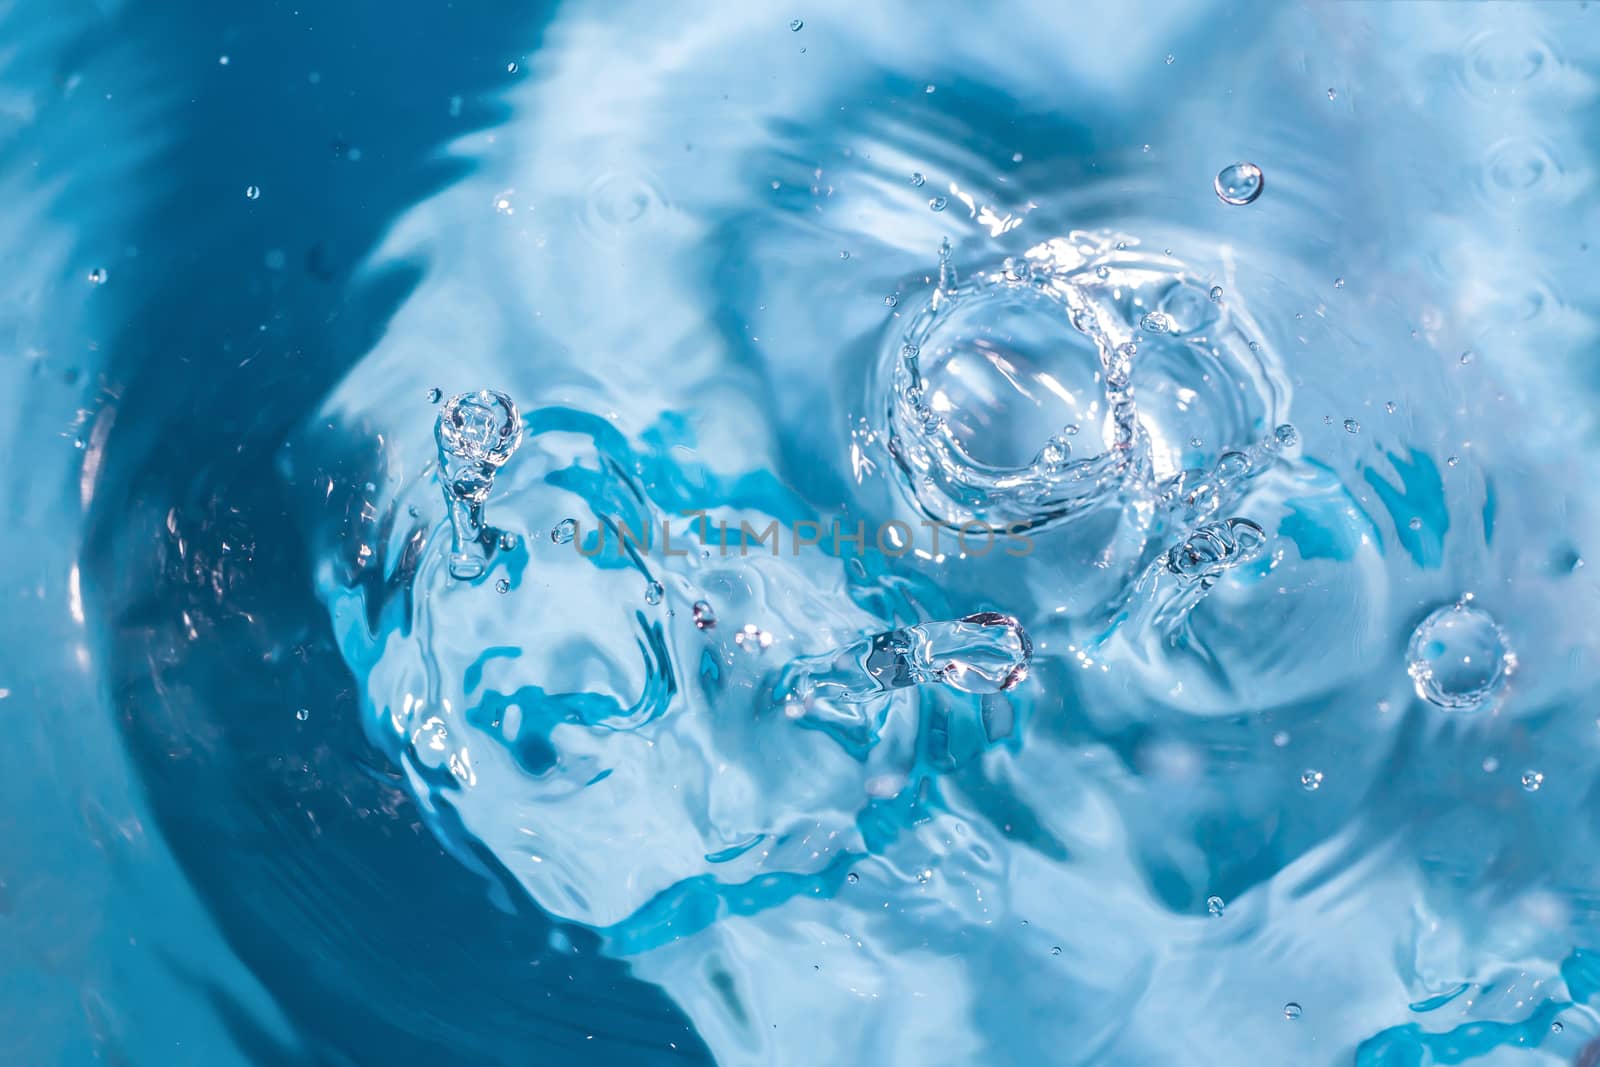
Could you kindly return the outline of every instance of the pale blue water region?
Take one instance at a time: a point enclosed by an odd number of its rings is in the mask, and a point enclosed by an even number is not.
[[[927,5],[378,4],[0,0],[0,368],[9,415],[0,687],[0,1061],[21,1064],[1338,1064],[1600,1064],[1600,858],[1596,448],[1598,14],[1586,3]]]

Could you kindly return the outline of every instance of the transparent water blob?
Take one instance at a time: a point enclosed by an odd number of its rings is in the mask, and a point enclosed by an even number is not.
[[[521,418],[509,396],[489,389],[454,395],[442,408],[436,422],[435,435],[439,451],[439,473],[452,527],[450,574],[457,579],[468,580],[479,577],[487,569],[489,557],[498,541],[498,533],[484,523],[484,509],[496,472],[516,450],[522,439]]]
[[[1407,648],[1407,668],[1418,696],[1439,707],[1451,710],[1475,710],[1493,701],[1517,667],[1517,661],[1501,628],[1489,614],[1463,600],[1431,612],[1414,630]]]
[[[1257,165],[1247,162],[1236,162],[1221,169],[1213,182],[1216,194],[1224,203],[1237,206],[1249,204],[1258,198],[1264,187],[1264,174]]]

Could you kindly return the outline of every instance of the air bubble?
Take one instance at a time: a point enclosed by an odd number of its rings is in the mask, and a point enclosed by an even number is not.
[[[1224,289],[1220,286],[1213,286],[1209,291],[1209,298],[1214,303],[1220,303],[1224,295]]]
[[[1407,653],[1408,671],[1419,697],[1448,710],[1476,710],[1494,699],[1514,672],[1517,662],[1500,627],[1488,613],[1462,602],[1435,610],[1418,625],[1410,640]]]
[[[1305,791],[1312,792],[1319,790],[1324,780],[1324,774],[1320,770],[1308,768],[1301,773],[1300,784]]]
[[[1302,1015],[1302,1009],[1301,1005],[1295,1002],[1287,1002],[1283,1008],[1283,1015],[1286,1020],[1293,1021],[1298,1020]]]
[[[571,518],[565,518],[553,527],[550,535],[553,543],[560,545],[571,544],[576,535],[578,526],[576,519]]]
[[[884,306],[888,308],[895,308],[898,304],[898,296],[891,294],[884,297],[883,302]]]
[[[1225,901],[1219,896],[1209,896],[1206,902],[1209,914],[1214,917],[1220,917],[1224,914],[1225,908]]]
[[[489,556],[496,546],[497,533],[485,524],[483,510],[497,470],[508,461],[522,440],[521,419],[509,396],[489,389],[455,395],[442,408],[435,424],[440,480],[453,528],[449,573],[461,581],[479,577],[487,569]]]
[[[87,276],[89,282],[94,285],[103,285],[108,279],[108,272],[102,268],[95,268],[90,270]]]
[[[942,196],[937,196],[930,199],[928,203],[929,208],[935,212],[940,212],[944,210],[948,202],[946,197]]]
[[[664,589],[661,583],[655,581],[651,581],[646,585],[645,597],[646,603],[650,605],[658,605],[662,601],[664,594]]]
[[[302,707],[296,711],[296,717],[298,721],[303,722],[307,721],[310,716],[310,712],[308,708]]]
[[[804,26],[803,20],[796,18],[789,21],[789,29],[793,32],[799,32]]]
[[[1223,168],[1217,175],[1214,181],[1215,194],[1225,203],[1237,206],[1251,203],[1259,196],[1264,186],[1264,174],[1254,163],[1238,162]]]
[[[255,185],[248,185],[245,191],[246,198],[253,201],[259,199],[261,192],[260,188]]]
[[[1140,325],[1143,330],[1157,334],[1166,334],[1176,332],[1175,324],[1171,317],[1159,311],[1153,311],[1143,315],[1140,320]]]
[[[1544,775],[1539,771],[1530,769],[1524,772],[1521,778],[1521,785],[1524,790],[1531,793],[1539,791],[1542,787],[1544,780]]]
[[[501,594],[505,594],[509,593],[511,586],[509,579],[505,577],[501,577],[496,581],[495,586],[496,591]]]
[[[1361,430],[1361,425],[1358,420],[1351,418],[1346,418],[1343,423],[1343,427],[1346,432],[1352,434],[1359,434]]]
[[[427,395],[428,404],[438,404],[442,398],[442,389],[435,387],[428,390]]]
[[[920,187],[924,185],[926,178],[921,172],[913,172],[910,177],[910,184],[914,187]]]

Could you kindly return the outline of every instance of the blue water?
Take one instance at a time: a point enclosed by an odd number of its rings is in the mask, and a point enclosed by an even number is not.
[[[0,1061],[22,1064],[697,1063],[1571,1065],[1600,1063],[1600,942],[1595,491],[1598,13],[1585,3],[918,5],[387,4],[0,0],[0,375],[7,418],[0,628]]]

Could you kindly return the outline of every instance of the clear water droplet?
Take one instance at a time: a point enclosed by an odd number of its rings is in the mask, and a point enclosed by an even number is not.
[[[1337,99],[1337,91],[1333,88],[1328,88],[1327,93],[1328,99],[1331,101]]]
[[[1220,303],[1224,295],[1224,289],[1220,286],[1213,286],[1209,291],[1209,297],[1212,302],[1216,303]]]
[[[1459,462],[1459,457],[1453,456],[1447,457],[1447,467],[1453,468],[1457,466]]]
[[[502,531],[499,538],[499,546],[502,551],[512,551],[518,546],[518,538],[516,534],[508,531]]]
[[[1342,289],[1346,283],[1342,277],[1336,277],[1333,283],[1335,289]]]
[[[1223,915],[1225,910],[1225,901],[1219,896],[1209,896],[1206,902],[1209,914],[1214,917],[1219,917]]]
[[[1324,782],[1324,774],[1319,770],[1308,768],[1301,773],[1300,782],[1303,789],[1309,792],[1316,792]]]
[[[1274,439],[1278,446],[1285,449],[1293,447],[1299,443],[1299,432],[1291,423],[1278,425],[1274,431]]]
[[[859,875],[855,872],[849,872],[847,875],[847,882],[853,885],[859,883]]]
[[[1559,1034],[1563,1032],[1565,1026],[1558,1020],[1553,1020],[1550,1027],[1552,1033]]]
[[[789,21],[789,29],[793,32],[799,32],[804,26],[803,20],[796,18]]]
[[[310,713],[309,709],[303,707],[297,710],[296,715],[297,720],[303,722],[307,721],[309,719]]]
[[[514,61],[507,62],[506,71],[513,74],[519,72],[519,65]]]
[[[442,398],[442,390],[437,387],[428,389],[427,398],[429,404],[438,404]]]
[[[847,250],[841,250],[838,257],[842,260],[848,260],[850,257],[850,252]]]
[[[255,185],[248,185],[244,193],[248,199],[253,201],[259,199],[261,192],[260,188]]]
[[[702,631],[716,627],[717,620],[714,610],[708,602],[703,600],[696,600],[692,606],[692,615],[695,626]]]
[[[95,268],[90,270],[87,276],[89,282],[94,285],[103,285],[108,279],[108,272],[102,268]]]
[[[510,591],[511,583],[507,577],[502,577],[496,580],[495,587],[496,591],[501,594],[506,594]]]
[[[1251,203],[1259,196],[1264,186],[1264,174],[1254,163],[1238,162],[1223,168],[1216,176],[1214,183],[1216,195],[1225,203],[1237,206]]]
[[[1165,562],[1168,571],[1192,582],[1207,583],[1214,581],[1225,570],[1242,565],[1258,557],[1266,542],[1265,531],[1249,519],[1231,518],[1223,521],[1206,523],[1198,527],[1179,545],[1169,550]]]
[[[921,172],[913,172],[910,177],[910,184],[914,187],[920,187],[924,185],[926,178]]]
[[[1059,956],[1062,954],[1062,950],[1060,946],[1052,946],[1051,951],[1051,956]]]
[[[662,601],[664,594],[664,589],[661,583],[655,581],[651,581],[646,585],[645,597],[646,603],[652,605],[657,605]]]
[[[578,524],[576,520],[569,517],[562,520],[553,527],[551,533],[551,539],[555,544],[562,545],[570,544],[576,536]]]
[[[1408,520],[1408,528],[1414,531],[1418,531],[1422,529],[1423,523],[1420,517],[1413,517]]]
[[[1474,360],[1474,353],[1469,350],[1461,353],[1458,359],[1459,365],[1468,365]]]
[[[1516,658],[1509,647],[1504,633],[1488,613],[1462,602],[1433,611],[1416,627],[1407,648],[1408,671],[1419,697],[1448,710],[1475,710],[1494,699],[1516,668]]]
[[[1385,409],[1388,414],[1394,414],[1397,409],[1396,404],[1392,401],[1385,402]]]
[[[1176,327],[1172,319],[1167,315],[1158,311],[1152,311],[1143,315],[1140,320],[1140,327],[1149,333],[1164,334],[1175,332]]]
[[[1096,267],[1095,272],[1096,276],[1102,280],[1109,279],[1111,272],[1109,266],[1103,264]]]
[[[883,302],[885,307],[890,308],[895,308],[898,304],[898,298],[895,294],[891,294],[884,297]]]
[[[1355,418],[1346,418],[1343,423],[1343,427],[1346,432],[1352,434],[1359,434],[1361,430],[1361,425]]]
[[[928,205],[931,210],[935,212],[940,212],[944,210],[948,202],[946,197],[942,196],[935,196],[929,200]]]
[[[1168,65],[1172,65],[1175,61],[1175,56],[1172,54],[1167,54],[1165,57],[1165,63]]]
[[[1283,1008],[1283,1014],[1285,1019],[1291,1021],[1298,1020],[1302,1015],[1302,1006],[1296,1002],[1287,1002]]]
[[[1524,772],[1521,778],[1521,784],[1523,789],[1528,792],[1536,792],[1540,790],[1544,781],[1544,775],[1539,771],[1530,769]]]

